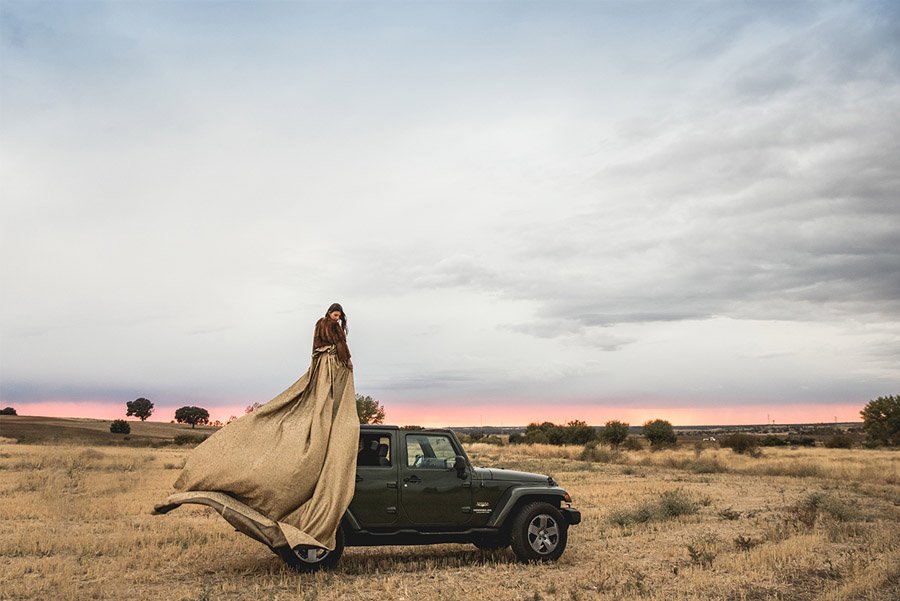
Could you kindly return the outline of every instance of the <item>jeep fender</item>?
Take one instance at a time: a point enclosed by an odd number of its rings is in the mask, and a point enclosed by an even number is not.
[[[511,488],[502,498],[497,509],[486,524],[487,527],[502,528],[506,520],[510,515],[513,509],[527,501],[546,501],[560,506],[565,500],[566,491],[559,487],[535,486],[525,486]]]

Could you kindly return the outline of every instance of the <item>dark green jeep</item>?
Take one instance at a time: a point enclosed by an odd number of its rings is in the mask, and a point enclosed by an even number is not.
[[[335,550],[330,552],[319,548],[280,548],[274,549],[286,563],[297,570],[310,571],[335,566],[346,546],[404,545],[448,543],[471,543],[481,549],[497,549],[510,546],[519,560],[524,562],[557,560],[566,548],[568,526],[580,523],[580,512],[570,507],[571,497],[549,476],[501,469],[473,467],[455,434],[447,429],[406,430],[393,426],[363,425],[361,429],[354,498],[338,530]]]

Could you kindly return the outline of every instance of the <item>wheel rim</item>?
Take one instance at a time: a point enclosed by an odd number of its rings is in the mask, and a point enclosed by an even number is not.
[[[531,548],[539,554],[544,555],[552,553],[557,547],[559,543],[559,527],[556,521],[552,516],[545,514],[540,514],[531,520],[528,527],[528,541]]]
[[[330,553],[328,550],[322,548],[311,546],[300,546],[293,548],[293,552],[298,559],[303,562],[309,564],[317,564],[324,560]]]

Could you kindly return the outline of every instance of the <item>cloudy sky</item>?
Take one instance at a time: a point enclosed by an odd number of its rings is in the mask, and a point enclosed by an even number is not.
[[[342,302],[348,314],[357,390],[383,401],[390,422],[430,425],[515,424],[543,421],[667,418],[675,424],[852,421],[868,399],[900,391],[900,11],[895,2],[46,2],[2,2],[0,120],[0,401],[22,413],[119,417],[127,400],[146,395],[165,420],[181,404],[200,404],[222,419],[276,395],[308,369],[313,324],[332,301]]]

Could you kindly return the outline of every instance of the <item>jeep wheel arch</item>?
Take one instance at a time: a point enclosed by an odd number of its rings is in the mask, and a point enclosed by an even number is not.
[[[565,502],[565,492],[560,488],[549,490],[545,487],[520,487],[512,489],[503,495],[498,505],[499,509],[492,515],[486,526],[495,527],[506,530],[510,522],[525,505],[535,502],[543,502],[558,508]]]

